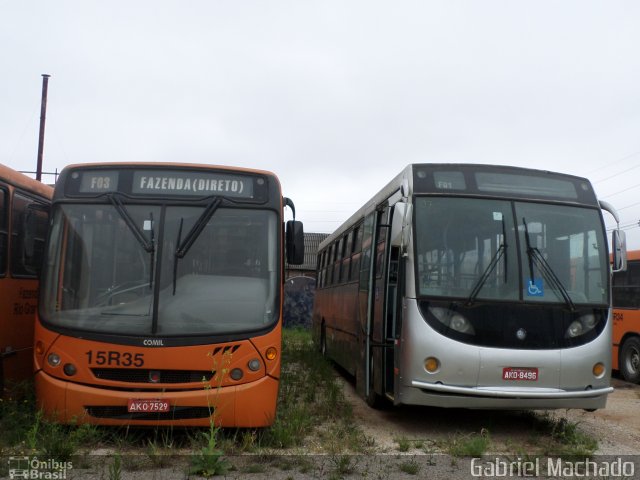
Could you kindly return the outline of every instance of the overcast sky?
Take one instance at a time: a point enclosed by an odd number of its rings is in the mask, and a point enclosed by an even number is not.
[[[44,158],[44,171],[54,171],[74,162],[155,161],[210,163],[267,169],[279,175],[285,194],[293,199],[306,231],[331,232],[410,162],[491,163],[553,170],[589,177],[600,197],[617,207],[632,249],[640,245],[640,1],[616,1],[487,1],[306,1],[234,0],[162,1],[64,1],[0,0],[0,60],[3,68],[0,92],[0,162],[19,170],[35,170],[43,72],[50,75]]]

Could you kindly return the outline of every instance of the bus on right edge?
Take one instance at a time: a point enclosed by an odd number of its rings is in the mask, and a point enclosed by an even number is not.
[[[603,408],[610,392],[612,324],[610,300],[611,272],[603,209],[619,220],[613,206],[598,200],[588,179],[547,171],[501,166],[465,164],[417,164],[408,166],[319,245],[313,325],[314,338],[320,350],[356,378],[356,390],[373,406],[385,400],[395,403],[460,408],[514,409]],[[625,269],[624,233],[617,228],[612,234],[614,270]]]
[[[622,377],[629,382],[640,383],[640,250],[628,251],[628,259],[627,270],[615,273],[613,277],[612,297],[613,309],[613,337],[612,368],[619,371]]]

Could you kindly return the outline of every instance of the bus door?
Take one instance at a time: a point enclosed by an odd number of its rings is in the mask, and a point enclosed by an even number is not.
[[[389,240],[390,236],[393,207],[385,205],[375,211],[375,220],[373,232],[370,284],[369,306],[367,318],[368,326],[368,340],[365,358],[368,362],[365,398],[370,405],[378,405],[383,397],[393,401],[394,395],[394,381],[395,345],[398,305],[398,286],[399,248],[391,246]]]
[[[373,267],[375,256],[374,246],[376,245],[375,239],[376,223],[378,214],[374,211],[366,215],[363,224],[363,231],[358,293],[358,321],[359,325],[357,343],[358,341],[358,356],[356,364],[356,391],[366,399],[374,393],[370,387],[372,378],[371,371],[373,365],[371,361],[372,340],[372,311],[374,294],[372,288],[374,273]]]

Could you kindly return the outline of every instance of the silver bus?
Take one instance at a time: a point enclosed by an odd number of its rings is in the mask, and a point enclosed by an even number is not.
[[[609,248],[602,209],[619,221],[613,206],[598,200],[589,181],[575,176],[515,167],[464,164],[413,164],[400,173],[321,244],[317,259],[317,286],[313,315],[313,338],[322,352],[356,378],[356,389],[372,407],[382,402],[447,407],[512,409],[603,408],[610,391],[611,329]],[[615,229],[611,238],[615,269],[625,269],[624,232]]]

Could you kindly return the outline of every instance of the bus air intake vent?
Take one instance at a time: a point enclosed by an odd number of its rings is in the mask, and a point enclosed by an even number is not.
[[[206,407],[191,407],[187,406],[179,407],[174,407],[168,412],[128,412],[127,406],[85,406],[88,415],[96,418],[111,419],[142,420],[160,421],[181,420],[207,418],[214,414],[214,409]]]
[[[223,354],[221,355],[229,354],[229,355],[234,353],[239,349],[241,345],[237,344],[235,345],[227,345],[223,347],[217,347],[213,350],[213,354],[212,355],[214,356],[218,354]]]
[[[162,370],[140,369],[121,369],[99,368],[92,368],[92,372],[96,378],[104,380],[131,383],[165,384],[193,383],[198,382],[209,381],[215,375],[215,371],[207,370],[203,371],[197,370]]]

